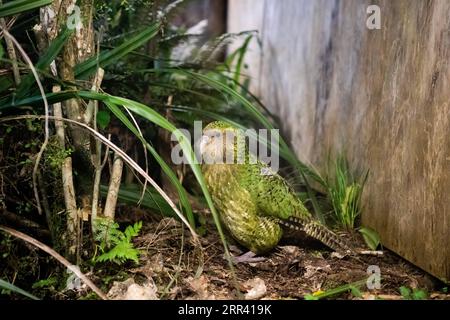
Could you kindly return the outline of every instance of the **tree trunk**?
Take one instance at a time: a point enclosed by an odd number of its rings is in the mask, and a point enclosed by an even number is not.
[[[56,38],[60,31],[66,28],[75,29],[71,37],[63,48],[62,57],[56,61],[56,67],[52,66],[53,75],[57,75],[66,83],[75,83],[74,67],[94,53],[93,7],[93,0],[83,0],[79,1],[73,0],[55,0],[51,5],[42,9],[40,15],[41,25],[34,29],[42,50],[43,43],[47,42],[46,45]],[[76,197],[86,199],[91,197],[89,188],[79,188],[78,195],[74,186],[73,176],[72,157],[67,157],[62,168],[62,175],[67,217],[66,248],[69,260],[75,261],[80,248],[81,234]],[[91,176],[86,168],[90,168],[89,159],[90,142],[89,135],[74,126],[69,126],[68,134],[73,145],[74,153],[81,154],[80,159],[84,159],[88,163],[83,163],[83,176]],[[71,99],[62,103],[62,112],[68,119],[84,122],[85,114],[85,109],[80,99]],[[63,126],[58,126],[58,135],[64,137],[64,130]],[[65,138],[60,140],[61,148],[65,148]],[[54,112],[59,113],[58,108],[54,106]],[[64,89],[77,89],[69,86]]]

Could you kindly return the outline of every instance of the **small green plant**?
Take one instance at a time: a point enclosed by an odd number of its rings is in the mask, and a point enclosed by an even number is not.
[[[358,230],[362,235],[366,243],[371,250],[376,250],[380,244],[381,243],[379,234],[374,230],[368,227],[362,227],[358,228]]]
[[[45,164],[47,164],[48,165],[50,169],[55,170],[61,167],[61,166],[66,158],[70,156],[73,152],[72,148],[63,149],[59,146],[59,142],[55,139],[52,139],[49,144],[47,148],[46,153]]]
[[[95,240],[99,242],[99,247],[102,254],[93,260],[96,262],[113,262],[120,265],[129,260],[139,263],[139,250],[133,247],[132,239],[138,235],[142,227],[142,221],[137,222],[133,225],[128,226],[123,232],[119,229],[119,225],[113,221],[107,218],[100,218],[96,220],[96,231]]]
[[[335,161],[333,168],[333,173],[328,172],[325,182],[329,199],[333,209],[335,219],[339,226],[348,230],[354,229],[356,220],[361,213],[361,197],[366,179],[367,179],[367,173],[361,181],[351,174],[347,160],[343,155],[339,155]]]
[[[416,289],[418,288],[411,289],[407,287],[403,286],[402,285],[399,289],[400,293],[402,296],[404,300],[426,300],[428,297],[428,295],[426,291],[421,289]]]
[[[33,289],[40,289],[52,287],[56,287],[56,286],[58,283],[58,279],[55,277],[48,277],[50,278],[40,280],[34,283],[32,286]]]

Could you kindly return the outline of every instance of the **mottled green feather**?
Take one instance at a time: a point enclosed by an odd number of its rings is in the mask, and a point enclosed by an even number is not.
[[[278,173],[265,174],[270,168],[265,164],[258,161],[250,161],[252,156],[247,148],[245,152],[245,158],[243,163],[235,162],[230,164],[216,163],[202,164],[202,170],[208,187],[223,224],[233,237],[241,244],[253,252],[259,254],[266,252],[274,248],[282,237],[282,229],[280,225],[292,227],[303,230],[309,235],[321,241],[333,249],[344,253],[350,248],[338,236],[314,219],[288,183]],[[201,149],[203,156],[218,155],[221,151],[225,156],[228,145],[237,160],[237,141],[244,141],[243,133],[223,122],[214,122],[205,127],[204,134],[210,137]],[[222,138],[229,130],[237,136],[237,140],[228,141]]]

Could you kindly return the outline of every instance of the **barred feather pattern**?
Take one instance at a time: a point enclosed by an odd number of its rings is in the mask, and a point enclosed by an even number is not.
[[[242,164],[235,163],[229,164],[202,164],[202,170],[208,187],[223,224],[234,239],[256,254],[264,253],[274,248],[282,237],[282,225],[301,230],[310,236],[322,242],[326,245],[340,253],[347,253],[351,248],[340,237],[319,222],[315,220],[286,180],[276,173],[270,175],[262,174],[269,167],[262,162],[252,163],[247,161]],[[224,148],[222,140],[214,142],[214,135],[201,153],[214,153]],[[214,122],[206,127],[205,130],[213,129],[223,131],[224,135],[226,130],[237,130],[222,122]],[[249,154],[245,158],[249,160]]]
[[[322,242],[330,248],[342,254],[348,254],[353,253],[353,250],[349,244],[348,244],[338,235],[318,222],[312,220],[308,222],[303,221],[298,219],[294,217],[290,217],[289,219],[285,220],[279,220],[280,224],[291,229],[304,231],[307,235]]]

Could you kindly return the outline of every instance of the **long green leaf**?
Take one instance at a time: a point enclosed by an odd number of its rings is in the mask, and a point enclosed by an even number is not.
[[[75,76],[78,78],[83,79],[88,77],[94,73],[98,66],[104,68],[109,65],[110,65],[140,47],[151,39],[159,32],[161,25],[159,22],[155,22],[135,36],[117,47],[111,50],[102,52],[99,56],[93,57],[79,64],[75,68]]]
[[[361,227],[357,230],[363,235],[363,237],[366,243],[371,250],[376,250],[380,244],[380,237],[378,233],[374,230],[372,228],[366,227]]]
[[[43,70],[49,67],[50,65],[55,59],[60,52],[73,31],[66,28],[58,37],[53,40],[48,48],[45,53],[41,56],[39,60],[35,66],[36,70]],[[31,73],[24,77],[21,83],[17,89],[16,94],[16,98],[20,98],[24,97],[31,87],[35,80],[33,75]]]
[[[20,13],[34,9],[51,4],[53,0],[14,0],[16,1],[11,1],[0,6],[0,17],[2,17],[19,14]]]
[[[316,294],[311,294],[305,295],[305,300],[317,300],[330,297],[339,294],[349,291],[353,291],[351,292],[357,291],[353,289],[357,288],[356,289],[366,284],[367,280],[367,278],[352,283],[346,284],[336,288],[328,290],[327,291]]]
[[[244,58],[248,48],[248,46],[250,42],[253,37],[253,35],[249,35],[245,40],[243,44],[238,50],[239,54],[238,55],[238,60],[236,66],[234,77],[234,79],[235,83],[239,83],[239,78],[240,80],[242,66]]]
[[[4,98],[0,100],[0,112],[5,112],[12,108],[19,108],[25,106],[33,105],[37,105],[42,103],[42,96],[38,95],[33,96],[21,99],[12,99],[9,97]],[[50,104],[61,102],[73,98],[79,98],[77,90],[69,90],[56,93],[48,93],[45,95],[48,102]]]
[[[191,205],[188,198],[186,191],[171,168],[166,163],[160,156],[156,151],[141,135],[138,130],[135,126],[120,109],[114,104],[108,102],[104,102],[107,106],[126,127],[141,141],[150,152],[161,167],[164,173],[166,174],[170,181],[176,189],[178,193],[181,203],[189,222],[194,229],[195,227],[195,222],[193,214]]]
[[[4,289],[12,291],[27,297],[33,300],[40,300],[39,298],[14,285],[8,282],[1,279],[0,280],[0,288],[4,288]]]

